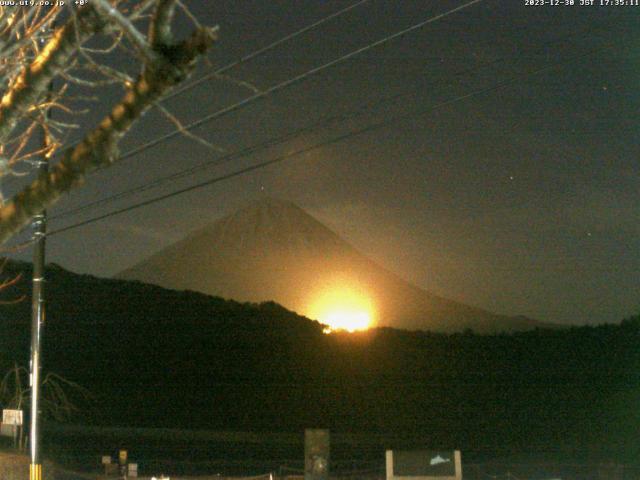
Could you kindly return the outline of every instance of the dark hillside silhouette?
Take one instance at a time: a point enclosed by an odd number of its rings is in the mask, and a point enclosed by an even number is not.
[[[640,321],[636,318],[614,325],[479,336],[470,332],[450,335],[383,328],[355,334],[322,334],[322,326],[272,303],[243,304],[189,291],[179,292],[131,281],[101,279],[49,267],[48,308],[44,352],[45,366],[89,388],[100,400],[100,416],[92,415],[82,421],[108,425],[297,432],[308,426],[323,425],[337,431],[365,431],[423,436],[428,433],[434,444],[495,453],[560,451],[566,454],[633,460],[638,453],[640,386]],[[29,334],[29,302],[2,306],[0,352],[4,364],[27,358]],[[22,281],[12,290],[3,292],[4,299],[29,291],[28,282]],[[28,264],[10,263],[4,273],[28,272]]]

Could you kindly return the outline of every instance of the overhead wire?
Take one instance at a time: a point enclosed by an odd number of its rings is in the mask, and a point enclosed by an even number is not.
[[[485,0],[472,0],[466,3],[431,17],[406,28],[377,40],[321,65],[310,69],[302,73],[252,95],[203,117],[180,128],[175,129],[144,144],[130,150],[119,157],[119,161],[132,157],[156,145],[179,135],[184,131],[190,131],[204,124],[245,107],[272,94],[296,84],[325,70],[336,65],[409,33],[476,4]]]
[[[514,77],[485,88],[481,88],[441,102],[426,109],[421,109],[396,115],[383,120],[342,134],[329,139],[268,160],[239,169],[229,173],[225,174],[161,195],[94,217],[57,229],[51,230],[47,236],[52,236],[124,213],[220,182],[293,158],[348,139],[368,133],[417,115],[422,115],[463,100],[497,90],[529,77],[567,64],[578,59],[592,55],[602,48],[577,56],[568,61],[556,63]]]
[[[175,89],[162,97],[159,101],[163,102],[192,89],[201,84],[213,78],[219,77],[229,71],[245,63],[266,53],[283,44],[320,26],[329,21],[339,17],[371,0],[360,0],[350,5],[332,13],[316,21],[280,38],[225,65],[216,69],[212,72],[206,74],[201,77]],[[72,148],[77,145],[79,141],[74,142],[67,148]]]
[[[168,133],[126,152],[119,157],[120,162],[179,135],[184,131],[192,130],[215,119],[237,110],[269,95],[298,83],[324,70],[404,35],[478,3],[484,0],[473,0],[426,19],[411,26],[377,40],[319,66],[313,68],[301,74],[288,79],[273,86],[268,89],[255,94],[186,125],[181,128],[177,128]],[[293,37],[345,12],[349,11],[362,3],[361,1],[336,13],[279,40],[222,68],[222,70],[227,71],[242,62],[255,57]],[[64,212],[50,219],[54,219],[69,215]],[[175,94],[183,93],[186,89]],[[85,206],[80,209],[85,211]]]
[[[427,112],[426,111],[412,112],[394,117],[389,121],[374,124],[358,130],[339,136],[304,149],[300,150],[224,175],[157,197],[80,222],[52,231],[48,235],[53,235],[76,228],[129,211],[190,191],[200,188],[262,168],[331,144],[339,142],[353,136],[359,135],[397,121],[401,117],[405,117]],[[427,110],[436,109],[451,103],[496,89],[501,88],[518,80],[563,64],[552,65],[506,81],[485,89],[477,90],[434,106]],[[254,146],[232,154],[239,157],[249,155],[256,148]],[[395,37],[409,29],[405,29],[391,37]],[[454,12],[450,11],[438,16],[441,17]],[[476,2],[471,2],[458,8],[462,8]],[[590,55],[595,52],[591,52],[583,56]],[[267,145],[273,142],[267,140]],[[423,24],[429,20],[419,23]]]
[[[173,137],[185,130],[190,130],[216,118],[232,112],[266,96],[293,85],[332,66],[345,61],[425,26],[447,17],[483,1],[484,0],[473,0],[426,19],[350,52],[324,64],[307,71],[238,102],[181,128],[177,128],[171,132],[128,152],[121,156],[118,160],[124,160]],[[49,232],[47,236],[81,226],[79,223],[74,226],[67,227]],[[33,243],[32,239],[19,244],[17,248],[22,249]],[[123,213],[129,209],[120,209],[118,213]],[[99,219],[90,219],[89,223],[93,223]],[[1,248],[0,253],[4,252],[5,248]],[[138,208],[144,205],[139,205],[134,208]],[[113,212],[108,217],[117,213]],[[249,171],[255,169],[250,167]]]
[[[161,101],[166,101],[191,89],[211,79],[224,74],[230,70],[271,50],[309,31],[358,7],[370,0],[361,0],[357,2],[331,14],[317,21],[279,39],[265,46],[223,66],[193,81],[188,84],[178,88],[163,97]]]
[[[52,220],[63,218],[124,198],[155,188],[165,183],[185,177],[207,168],[220,165],[235,159],[242,158],[262,150],[276,146],[318,129],[331,125],[337,122],[354,119],[365,112],[381,105],[415,93],[416,92],[403,92],[378,99],[373,102],[368,102],[347,113],[341,113],[320,119],[304,127],[297,129],[275,138],[271,138],[264,141],[198,164],[125,191],[117,193],[60,213],[51,217]],[[472,67],[453,73],[451,76],[455,77],[481,69],[504,61],[506,56],[489,61],[480,63]],[[536,46],[530,50],[537,51],[549,44],[557,45],[559,39],[555,38]],[[584,32],[573,32],[572,34],[560,37],[564,39]],[[591,32],[594,28],[587,28]]]
[[[484,0],[474,0],[426,19],[411,26],[377,40],[330,61],[284,81],[235,103],[203,117],[180,128],[175,129],[146,143],[126,152],[119,157],[119,161],[124,160],[177,136],[186,130],[192,130],[213,120],[244,107],[260,99],[298,83],[326,69],[393,40],[471,6]],[[67,211],[52,218],[67,216]],[[244,58],[258,56],[258,51]],[[232,68],[233,64],[229,64],[226,69]],[[334,18],[338,14],[345,11],[336,12]],[[281,44],[284,39],[275,43]],[[354,9],[359,3],[351,7]],[[80,211],[76,209],[73,213]],[[305,28],[309,30],[311,26]],[[81,210],[86,209],[82,206]]]
[[[463,4],[436,15],[361,47],[322,65],[318,66],[256,94],[246,98],[241,101],[226,107],[184,127],[175,129],[171,132],[132,150],[120,156],[119,161],[129,158],[143,151],[178,135],[185,130],[191,130],[207,122],[237,110],[247,105],[278,91],[293,85],[324,70],[416,30],[483,1],[484,0],[472,0]],[[286,40],[282,39],[253,54],[243,57],[246,61],[280,44]],[[333,18],[352,9],[348,7],[329,17]],[[25,241],[15,248],[26,248],[33,241]],[[49,233],[48,236],[68,230],[70,226]],[[224,68],[229,69],[240,63],[242,59]],[[303,32],[299,31],[289,36],[289,39]],[[312,26],[301,29],[307,31],[313,27]],[[325,22],[321,20],[314,25]],[[3,247],[0,252],[7,251]],[[128,210],[121,210],[120,214]],[[361,3],[354,4],[353,8]]]
[[[404,95],[400,94],[380,99],[373,104],[369,103],[360,106],[355,110],[321,118],[317,121],[274,138],[270,138],[262,142],[254,144],[214,159],[205,161],[193,166],[133,188],[80,206],[60,213],[51,217],[51,219],[58,219],[66,217],[124,198],[152,189],[171,181],[177,180],[211,167],[221,165],[227,162],[248,156],[265,149],[277,146],[297,138],[306,133],[310,133],[338,122],[355,118],[366,111]]]

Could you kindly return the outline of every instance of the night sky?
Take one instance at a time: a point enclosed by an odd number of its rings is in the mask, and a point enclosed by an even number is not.
[[[111,276],[196,229],[263,195],[282,198],[300,205],[378,263],[428,291],[492,311],[569,324],[615,322],[640,311],[640,153],[638,120],[640,75],[640,6],[525,6],[525,0],[484,0],[347,60],[193,130],[225,152],[219,153],[185,137],[173,138],[92,176],[84,187],[61,201],[51,212],[50,230],[56,229],[264,161],[345,137],[273,165],[50,237],[47,260],[81,273]],[[348,53],[468,2],[464,1],[395,1],[369,0],[329,22],[227,72],[228,78],[212,79],[168,101],[166,106],[186,124],[255,94],[243,81],[262,91]],[[304,0],[192,1],[186,2],[201,23],[220,26],[220,40],[196,76],[208,73],[355,2]],[[73,215],[55,218],[69,210],[208,161],[214,164],[154,188]],[[122,153],[170,131],[175,127],[155,111],[148,113],[122,144]],[[216,159],[338,115],[342,118],[250,155],[215,165]],[[106,89],[82,124],[88,128],[96,122],[120,93]],[[4,182],[5,195],[11,194],[21,181]],[[358,131],[380,122],[385,125],[363,133]]]

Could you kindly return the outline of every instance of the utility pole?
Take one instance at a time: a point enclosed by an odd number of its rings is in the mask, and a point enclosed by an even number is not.
[[[31,398],[30,431],[30,480],[42,480],[42,465],[40,452],[41,434],[40,410],[41,388],[41,346],[45,316],[45,253],[46,231],[46,210],[33,217],[33,232],[35,243],[33,255],[32,294],[31,356],[30,367]],[[48,173],[48,162],[46,158],[46,148],[38,164],[38,176]],[[43,128],[43,144],[47,144],[47,135]]]
[[[41,443],[41,417],[40,406],[42,381],[41,376],[42,365],[41,350],[42,337],[45,318],[45,253],[46,231],[46,209],[34,216],[32,226],[35,243],[33,257],[32,292],[31,356],[30,368],[31,403],[30,416],[30,473],[29,480],[43,480],[41,453],[40,449]],[[48,173],[48,156],[50,140],[47,129],[47,119],[51,117],[48,105],[42,115],[42,124],[39,128],[42,152],[37,163],[37,174],[40,178]],[[50,99],[53,86],[50,82],[47,101]],[[46,39],[44,34],[39,41],[43,46]],[[49,29],[45,28],[43,33],[48,33]]]
[[[31,394],[30,437],[30,480],[42,480],[42,466],[40,453],[41,433],[40,427],[41,367],[41,345],[45,315],[45,307],[44,290],[45,274],[44,270],[45,258],[46,210],[34,217],[33,225],[35,244],[33,256],[32,301],[31,350],[30,372]],[[46,159],[39,162],[38,173],[41,174],[48,171]]]

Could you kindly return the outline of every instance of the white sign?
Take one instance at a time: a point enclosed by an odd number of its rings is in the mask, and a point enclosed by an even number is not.
[[[461,456],[460,451],[437,451],[427,450],[405,451],[398,451],[386,450],[386,480],[462,480],[462,475]]]
[[[131,477],[137,477],[138,475],[138,465],[135,463],[129,463],[128,466],[128,476]]]
[[[112,460],[111,456],[102,456],[102,461],[101,463],[105,465],[110,464],[111,464]]]
[[[23,425],[23,411],[19,410],[3,409],[2,423],[9,425],[19,425],[17,426]]]

